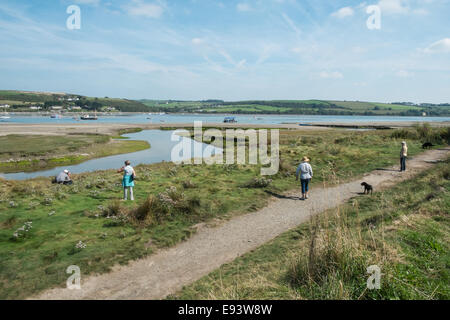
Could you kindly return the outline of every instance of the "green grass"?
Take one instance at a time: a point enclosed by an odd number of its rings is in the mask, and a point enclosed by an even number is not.
[[[151,254],[156,248],[171,246],[187,238],[194,232],[196,224],[214,219],[228,219],[236,215],[257,210],[265,206],[270,197],[267,191],[278,193],[298,187],[294,177],[295,167],[302,156],[307,155],[311,158],[316,174],[314,184],[325,180],[344,181],[376,168],[398,163],[398,158],[400,138],[391,131],[352,132],[335,130],[320,132],[285,131],[281,133],[281,150],[282,166],[278,175],[271,177],[274,181],[265,188],[253,188],[251,183],[260,173],[260,167],[247,165],[179,166],[169,163],[140,166],[136,168],[138,178],[135,193],[137,202],[118,205],[116,200],[121,198],[121,176],[111,170],[75,176],[75,184],[68,187],[50,184],[49,179],[38,179],[27,181],[0,181],[0,299],[23,298],[53,286],[62,286],[67,278],[65,271],[67,267],[74,264],[81,267],[83,275],[106,272],[116,263],[124,263]],[[33,227],[25,239],[14,240],[13,233],[28,221],[33,221]],[[420,152],[421,141],[417,135],[415,140],[408,140],[411,156]],[[75,250],[75,246],[80,240],[87,244],[86,249]],[[178,191],[173,195],[169,193],[169,187],[175,187]],[[139,213],[144,213],[140,221]]]
[[[429,299],[448,300],[450,296],[449,276],[450,248],[449,236],[450,232],[450,162],[447,161],[408,181],[403,182],[392,188],[376,193],[371,197],[357,197],[337,209],[330,210],[311,222],[283,234],[272,241],[222,267],[180,291],[172,299],[361,299]],[[381,290],[367,290],[367,267],[376,264],[382,269]]]
[[[160,101],[142,100],[141,102],[147,106],[153,111],[180,112],[230,113],[251,114],[297,114],[320,115],[382,115],[405,116],[421,116],[424,111],[427,115],[440,116],[448,116],[450,113],[450,106],[444,106],[425,107],[417,106],[410,106],[373,102],[345,101],[300,100],[283,100],[261,101],[243,101],[231,102],[219,101],[211,102],[189,101]]]
[[[92,134],[70,134],[68,135],[55,136],[37,135],[16,135],[0,136],[0,171],[6,173],[12,172],[31,171],[40,170],[57,166],[77,164],[90,159],[104,157],[112,155],[135,152],[149,148],[149,144],[145,141],[111,141],[111,137],[106,135]],[[130,130],[120,132],[120,134],[130,133]]]

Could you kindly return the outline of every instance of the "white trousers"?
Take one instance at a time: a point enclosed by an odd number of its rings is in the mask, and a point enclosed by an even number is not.
[[[130,191],[130,200],[133,201],[134,201],[133,188],[134,187],[124,187],[124,200],[127,200],[128,198],[128,188]]]

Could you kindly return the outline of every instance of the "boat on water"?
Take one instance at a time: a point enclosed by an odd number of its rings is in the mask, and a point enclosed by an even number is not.
[[[6,111],[6,107],[3,114],[3,115],[0,116],[0,120],[7,120],[11,118]]]
[[[87,121],[92,120],[98,120],[98,117],[97,116],[83,115],[85,116],[81,116],[80,119],[83,120]]]
[[[224,123],[237,123],[237,121],[235,117],[227,117],[224,119]]]
[[[62,116],[58,114],[52,114],[51,117],[53,119],[58,119],[62,118]]]
[[[95,110],[95,115],[93,116],[89,115],[89,114],[81,116],[80,119],[86,121],[93,121],[98,120],[98,118]]]

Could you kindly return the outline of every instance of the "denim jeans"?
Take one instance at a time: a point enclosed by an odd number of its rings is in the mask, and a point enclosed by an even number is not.
[[[400,170],[402,171],[406,171],[406,157],[401,157],[400,160],[400,165],[401,169]]]
[[[304,194],[309,191],[309,184],[311,180],[312,179],[301,179],[302,193]]]

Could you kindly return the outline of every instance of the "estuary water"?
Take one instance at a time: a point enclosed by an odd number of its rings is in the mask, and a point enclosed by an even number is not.
[[[404,122],[439,122],[450,121],[450,117],[405,117],[383,116],[333,116],[299,115],[233,115],[239,124],[271,124],[294,123],[311,124],[320,122],[353,123],[385,122],[389,121]],[[219,123],[223,122],[225,115],[191,114],[167,114],[163,115],[155,114],[124,114],[122,115],[101,115],[96,123],[146,124],[192,123],[195,121],[202,121],[205,123]],[[52,123],[68,124],[73,123],[84,123],[87,122],[73,119],[74,115],[67,115],[57,119],[51,119],[49,115],[31,115],[9,114],[11,118],[0,122],[0,124],[5,123],[39,124]]]
[[[174,131],[146,130],[141,132],[123,135],[131,140],[141,140],[148,141],[152,145],[150,149],[137,152],[112,156],[90,160],[84,162],[76,165],[55,168],[41,171],[31,172],[25,172],[6,174],[0,173],[0,177],[10,180],[24,180],[39,177],[48,177],[55,176],[62,171],[66,169],[75,174],[80,173],[111,169],[118,169],[122,167],[125,160],[130,160],[133,166],[141,164],[148,164],[157,163],[165,161],[171,161],[171,155],[173,147],[180,143],[177,141],[172,141],[172,135]],[[220,154],[224,150],[205,144],[198,143],[192,139],[184,138],[191,143],[191,151],[192,155],[195,147],[201,147],[204,152],[207,147],[213,150],[213,154]],[[181,154],[181,158],[185,160],[191,158],[190,156]]]

